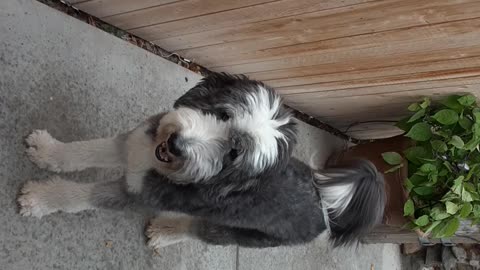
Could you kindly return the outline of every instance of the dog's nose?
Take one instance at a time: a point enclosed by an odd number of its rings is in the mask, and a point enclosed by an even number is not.
[[[176,156],[180,156],[181,155],[181,151],[179,145],[178,146],[179,141],[179,137],[177,133],[172,133],[169,137],[167,141],[168,149],[170,153]]]

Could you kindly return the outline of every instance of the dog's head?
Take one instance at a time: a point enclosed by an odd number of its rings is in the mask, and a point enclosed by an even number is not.
[[[175,105],[175,110],[169,113],[162,118],[157,132],[159,145],[156,150],[157,159],[163,169],[168,171],[171,179],[178,182],[187,183],[229,178],[257,178],[283,168],[287,163],[295,144],[296,134],[295,125],[289,112],[283,108],[281,98],[272,89],[257,81],[250,80],[245,77],[238,77],[222,74],[218,74],[206,78],[177,101]]]

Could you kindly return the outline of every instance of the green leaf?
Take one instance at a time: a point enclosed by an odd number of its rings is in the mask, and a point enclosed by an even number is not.
[[[413,230],[417,229],[419,227],[412,221],[410,221],[408,222],[401,227],[402,229]]]
[[[478,218],[479,216],[480,218],[480,205],[476,204],[473,206],[473,212],[474,216]]]
[[[464,143],[462,139],[459,136],[455,135],[454,135],[449,142],[449,144],[450,144],[460,149],[464,147]]]
[[[395,166],[383,172],[386,174],[391,173],[396,171],[404,166],[403,164],[398,164],[400,165],[395,165]]]
[[[436,151],[442,153],[446,152],[448,149],[446,143],[440,140],[434,140],[432,141],[431,142],[432,148]]]
[[[472,194],[464,188],[463,188],[461,196],[462,201],[467,202],[472,202],[473,200]]]
[[[458,102],[458,99],[461,98],[460,96],[456,95],[453,95],[449,96],[443,100],[440,101],[440,103],[451,109],[456,110],[454,111],[460,112],[463,110],[463,106]]]
[[[389,164],[392,165],[397,165],[402,163],[403,159],[401,155],[399,153],[395,152],[384,152],[386,153],[382,153],[383,160]]]
[[[425,158],[419,157],[418,159],[423,162],[436,162],[437,160],[438,159]]]
[[[473,123],[472,130],[472,131],[476,137],[480,137],[480,122],[478,119],[477,121],[474,125]]]
[[[429,223],[429,219],[428,215],[424,215],[415,220],[415,224],[421,227],[425,226]]]
[[[410,118],[409,116],[398,121],[395,125],[397,127],[406,132],[408,132],[411,128],[413,125],[412,123],[408,123],[408,121]]]
[[[450,172],[446,169],[441,169],[438,175],[441,177],[445,176]]]
[[[464,188],[469,192],[473,194],[474,193],[476,193],[476,189],[474,185],[473,184],[468,182],[464,182]]]
[[[411,191],[414,186],[412,182],[407,178],[405,182],[405,186],[407,191],[410,192],[411,192]]]
[[[473,122],[469,119],[465,117],[461,118],[460,117],[458,124],[459,122],[459,124],[463,129],[467,130],[471,130],[471,128],[473,124]]]
[[[478,174],[480,168],[480,164],[476,164],[472,165],[466,177],[465,178],[467,181],[471,179],[471,178],[475,173],[475,175]],[[478,188],[480,191],[480,186]]]
[[[425,97],[424,100],[420,105],[420,107],[424,109],[428,107],[429,105],[430,107],[431,101],[428,97]]]
[[[421,187],[417,187],[413,189],[415,193],[418,193],[416,194],[424,196],[431,195],[433,192],[433,187],[425,186]]]
[[[415,112],[421,109],[420,105],[417,103],[412,103],[414,104],[409,105],[407,109],[412,112]]]
[[[446,207],[446,212],[449,214],[453,215],[457,212],[459,208],[456,204],[449,201],[448,201],[445,203]]]
[[[435,130],[436,129],[432,130],[432,133],[436,135],[440,136],[444,138],[449,138],[450,136],[450,134],[451,130],[445,130],[437,129]]]
[[[418,159],[421,158],[425,158],[429,157],[429,152],[423,147],[419,146],[416,146],[406,149],[404,152],[406,159],[415,164],[420,165],[421,163],[422,162]]]
[[[444,202],[451,201],[458,199],[458,195],[454,194],[452,191],[448,191],[442,198],[440,201]]]
[[[465,218],[469,216],[473,209],[472,204],[470,203],[464,203],[462,207],[459,214],[461,218]]]
[[[458,122],[459,118],[458,114],[454,110],[448,109],[444,109],[439,111],[434,115],[431,117],[433,118],[440,123],[444,125],[451,125]]]
[[[463,184],[464,177],[462,176],[460,176],[454,180],[454,185],[452,186],[452,190],[455,194],[460,195],[462,194],[463,187],[462,183]]]
[[[443,164],[448,170],[450,173],[453,172],[453,168],[451,164],[447,161],[444,161]]]
[[[405,204],[404,207],[404,216],[412,216],[414,213],[414,204],[412,200],[410,199],[408,199]]]
[[[475,120],[477,123],[480,122],[480,108],[476,108],[472,110],[472,112],[474,116]]]
[[[454,235],[458,228],[460,224],[459,219],[457,218],[453,218],[444,226],[446,227],[442,228],[442,237],[450,237]]]
[[[476,97],[472,95],[466,95],[459,98],[458,101],[461,105],[468,107],[475,104],[476,102]]]
[[[410,130],[405,136],[410,138],[416,141],[426,141],[430,139],[432,135],[431,128],[429,124],[421,122],[414,125]]]
[[[427,164],[423,164],[420,168],[420,171],[424,173],[428,173],[435,172],[437,171],[437,167],[436,166],[432,164],[426,163]]]
[[[423,183],[427,182],[427,178],[423,175],[421,175],[417,173],[414,173],[409,179],[413,184],[414,186],[418,186],[423,184]]]
[[[476,149],[476,148],[480,143],[480,138],[473,138],[465,144],[463,148],[467,150],[472,151]]]
[[[436,184],[438,180],[438,175],[436,171],[435,172],[431,172],[428,176],[429,179],[432,184]]]
[[[442,229],[444,228],[447,221],[448,220],[442,220],[440,224],[434,228],[433,229],[431,232],[432,237],[435,238],[441,238]]]
[[[469,191],[471,196],[473,200],[474,201],[478,201],[480,200],[480,196],[477,192],[473,192]]]
[[[385,161],[390,165],[397,165],[402,163],[403,159],[400,154],[399,154],[396,152],[386,152],[381,154],[384,160]]]
[[[422,109],[418,111],[408,120],[408,124],[409,123],[413,122],[419,119],[425,115],[426,109]]]
[[[435,221],[429,226],[425,232],[427,234],[429,233],[443,221],[440,220],[436,220],[438,221]]]
[[[451,216],[446,212],[446,211],[439,207],[435,207],[431,209],[430,216],[435,220],[442,220],[447,218]]]

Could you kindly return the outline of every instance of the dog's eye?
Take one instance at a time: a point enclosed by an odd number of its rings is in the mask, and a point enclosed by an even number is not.
[[[233,160],[237,158],[238,156],[238,150],[236,149],[231,149],[231,151],[229,153],[230,158]]]
[[[227,121],[231,118],[230,117],[227,113],[228,112],[221,112],[220,115],[220,119],[223,121]]]

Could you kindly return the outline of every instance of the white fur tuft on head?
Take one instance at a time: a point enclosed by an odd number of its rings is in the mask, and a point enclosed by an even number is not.
[[[285,135],[278,129],[282,126],[290,122],[291,117],[288,113],[283,117],[277,117],[282,105],[281,99],[278,95],[273,94],[262,86],[260,84],[257,91],[248,94],[247,99],[247,109],[239,111],[235,109],[235,116],[232,125],[235,129],[246,132],[254,139],[254,151],[251,161],[255,168],[261,170],[275,162],[278,154],[278,150],[277,139],[285,140]]]

